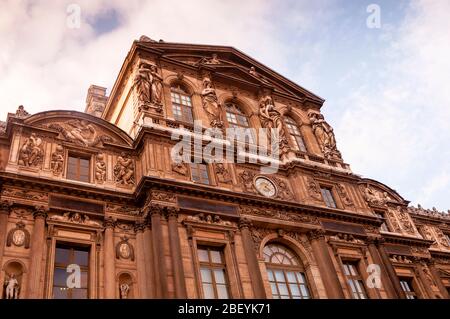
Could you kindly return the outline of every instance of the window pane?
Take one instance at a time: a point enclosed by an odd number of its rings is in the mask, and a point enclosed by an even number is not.
[[[280,294],[281,296],[286,295],[284,296],[289,296],[289,291],[288,293],[287,285],[283,283],[279,283],[278,286],[278,290],[279,288]]]
[[[282,271],[280,270],[276,270],[275,273],[275,277],[277,282],[285,282],[284,275]]]
[[[290,284],[289,286],[291,293],[293,297],[298,296],[300,296],[300,292],[299,287],[295,284]]]
[[[271,288],[273,296],[274,295],[278,295],[278,293],[277,288],[275,283],[271,283]]]
[[[72,299],[87,299],[87,289],[80,289],[74,288],[76,289],[72,289]]]
[[[215,297],[213,286],[212,284],[203,284],[204,298],[207,299],[214,299]]]
[[[288,282],[291,283],[296,283],[297,281],[296,282],[296,277],[294,273],[295,272],[286,272]]]
[[[63,248],[58,248],[58,246],[55,250],[55,263],[62,264],[69,264],[69,256],[70,250]]]
[[[202,282],[207,283],[212,283],[211,271],[209,269],[203,268],[201,270],[201,274]]]
[[[269,281],[274,281],[274,278],[272,270],[269,270],[267,271],[268,275]]]
[[[217,285],[218,298],[221,299],[228,299],[228,294],[227,287],[224,285]]]
[[[82,271],[81,274],[81,287],[79,288],[87,288],[88,286],[88,272],[84,271]]]
[[[67,291],[66,288],[58,287],[54,287],[53,290],[53,298],[56,299],[68,299]]]
[[[209,261],[208,252],[207,250],[202,249],[198,249],[198,255],[199,261],[206,262],[208,262]]]
[[[54,277],[53,282],[54,286],[63,287],[67,287],[67,280],[69,273],[67,273],[65,268],[55,268],[54,271]]]
[[[214,274],[216,283],[221,284],[226,284],[224,270],[222,269],[216,269],[218,270],[214,270]]]

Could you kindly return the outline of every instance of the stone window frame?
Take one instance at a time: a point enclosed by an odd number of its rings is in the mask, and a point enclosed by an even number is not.
[[[284,124],[291,138],[290,140],[291,144],[295,144],[294,146],[297,152],[298,151],[304,153],[308,153],[308,148],[302,133],[300,129],[300,125],[298,123],[295,119],[288,115],[286,115],[284,120]],[[297,138],[298,136],[302,142],[300,144]],[[303,145],[304,151],[302,148]]]
[[[195,120],[194,111],[193,94],[189,92],[189,91],[183,83],[176,82],[171,84],[169,88],[169,92],[171,109],[172,115],[174,119],[178,122],[186,123],[193,126]],[[174,111],[175,105],[181,107],[181,118],[178,118]],[[190,114],[192,118],[192,122],[185,118],[184,109],[190,109]],[[184,104],[181,101],[183,96],[189,98],[190,105]],[[180,103],[174,102],[173,99],[173,93],[178,95],[180,99]]]
[[[74,182],[85,183],[89,184],[93,183],[94,178],[93,173],[94,158],[94,154],[77,150],[78,149],[67,149],[65,153],[65,158],[64,171],[63,178],[68,181]],[[68,177],[69,163],[69,159],[70,157],[83,158],[89,161],[89,180],[88,182],[82,181],[75,179],[69,179]]]

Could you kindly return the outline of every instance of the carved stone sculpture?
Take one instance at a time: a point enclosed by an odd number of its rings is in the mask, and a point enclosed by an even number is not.
[[[228,170],[229,169],[226,169],[223,163],[217,163],[215,166],[216,175],[219,182],[224,183],[231,183],[232,181],[231,175]]]
[[[250,171],[245,170],[239,174],[239,177],[243,187],[243,190],[248,193],[255,193],[256,191],[253,181],[255,175],[256,174]]]
[[[156,66],[145,62],[141,62],[138,67],[138,69],[134,78],[134,86],[136,87],[137,95],[139,103],[139,107],[143,109],[148,109],[152,105],[159,110],[162,103],[162,77],[158,74]]]
[[[30,115],[25,109],[23,105],[20,105],[16,111],[16,116],[20,118],[26,117]]]
[[[318,201],[322,201],[322,198],[320,190],[317,184],[313,178],[311,177],[307,177],[307,189],[309,197],[314,200]]]
[[[385,206],[387,201],[391,200],[391,199],[386,192],[381,192],[372,188],[368,186],[363,189],[363,191],[364,195],[363,195],[368,204],[370,205]]]
[[[308,113],[312,128],[314,133],[316,137],[322,152],[326,158],[333,159],[341,159],[341,153],[337,150],[335,136],[332,128],[324,119],[323,115],[315,112]]]
[[[5,295],[6,299],[18,299],[19,297],[19,292],[20,288],[18,280],[15,278],[15,274],[10,274],[8,279],[6,280],[5,281],[5,287],[6,285],[5,291]]]
[[[127,299],[128,297],[128,293],[129,295],[130,288],[129,284],[125,283],[122,283],[120,286],[120,293],[121,299]]]
[[[87,215],[83,215],[79,213],[75,212],[76,213],[67,212],[62,215],[58,215],[56,214],[49,217],[50,220],[60,221],[70,223],[82,224],[90,226],[101,226],[101,223],[97,221],[91,220],[90,219]]]
[[[172,163],[172,171],[173,171],[183,176],[186,176],[188,172],[188,169],[186,163],[181,162],[179,163]]]
[[[415,230],[413,225],[409,218],[408,213],[406,213],[404,209],[401,208],[403,207],[397,206],[396,211],[398,215],[399,221],[400,221],[403,228],[406,232],[411,234],[415,234]]]
[[[26,139],[25,143],[24,143],[19,152],[19,159],[18,161],[19,165],[29,167],[35,167],[39,166],[42,162],[43,158],[43,143],[42,139],[38,137],[35,133],[32,133],[30,137]]]
[[[9,247],[13,244],[18,247],[23,247],[27,250],[30,246],[30,233],[25,228],[25,224],[21,221],[19,221],[16,225],[16,227],[10,230],[7,237],[6,246]]]
[[[267,129],[268,142],[272,143],[272,132],[278,132],[278,145],[280,155],[286,154],[290,149],[285,129],[283,122],[283,117],[281,111],[275,107],[274,103],[272,99],[269,95],[265,95],[260,98],[259,104],[259,117],[263,128]]]
[[[118,157],[117,162],[114,168],[114,174],[116,182],[122,185],[133,185],[135,184],[134,175],[134,163],[131,157],[127,154],[123,152],[122,152],[120,156]]]
[[[0,121],[0,134],[1,134],[5,133],[6,129],[6,122]]]
[[[99,134],[96,127],[91,123],[85,120],[77,120],[70,120],[66,122],[62,123],[51,123],[48,127],[57,131],[63,136],[66,140],[81,146],[89,147],[93,147],[102,146],[106,142],[113,142],[114,140],[110,137],[103,134]]]
[[[104,159],[104,154],[99,154],[96,156],[95,169],[95,178],[96,180],[99,184],[103,184],[106,180],[106,163]]]
[[[59,144],[56,148],[55,152],[52,153],[51,160],[51,169],[53,173],[54,176],[59,176],[63,172],[64,164],[64,148],[60,145]]]
[[[215,89],[213,87],[212,82],[209,75],[205,75],[202,82],[203,84],[203,89],[201,94],[202,96],[202,101],[203,107],[208,116],[210,123],[212,127],[223,128],[222,113],[222,107],[218,100]]]
[[[291,191],[288,186],[287,182],[284,181],[284,180],[277,178],[273,178],[275,181],[277,185],[278,190],[277,195],[278,198],[284,200],[292,200],[295,198],[294,197]]]
[[[345,206],[354,206],[354,203],[350,196],[348,194],[346,190],[344,185],[339,183],[337,189],[340,196]]]
[[[116,258],[129,259],[134,262],[135,256],[133,246],[128,242],[129,238],[125,236],[123,236],[121,241],[117,244],[116,249]]]

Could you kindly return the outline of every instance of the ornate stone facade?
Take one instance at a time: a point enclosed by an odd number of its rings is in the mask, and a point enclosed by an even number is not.
[[[223,294],[231,298],[275,298],[270,274],[287,263],[304,277],[304,283],[298,283],[304,298],[355,298],[345,268],[357,270],[365,298],[447,298],[450,285],[450,218],[448,213],[413,207],[395,191],[382,183],[354,174],[338,150],[335,134],[320,112],[324,100],[281,76],[231,47],[181,44],[155,41],[144,36],[134,43],[108,98],[105,88],[93,86],[89,89],[86,112],[50,111],[30,115],[22,105],[0,127],[0,267],[1,299],[28,298],[195,298],[212,297],[201,279],[201,268],[207,267],[206,259],[213,256],[226,275]],[[211,128],[220,128],[221,133],[232,127],[265,128],[274,130],[280,138],[277,146],[280,154],[279,169],[269,174],[262,172],[263,161],[174,163],[170,155],[175,145],[171,134],[194,135],[193,119],[202,121],[201,133]],[[60,285],[52,278],[76,264],[88,279],[75,291]],[[379,267],[381,285],[374,287],[369,281],[374,265]],[[300,135],[307,151],[294,151]],[[196,157],[200,150],[192,149],[187,157]],[[249,151],[251,144],[242,145],[242,150]],[[401,288],[409,284],[410,293]]]

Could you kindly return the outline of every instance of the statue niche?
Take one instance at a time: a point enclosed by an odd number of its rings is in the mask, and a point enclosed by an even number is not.
[[[42,164],[43,158],[43,140],[34,133],[32,133],[29,138],[27,138],[25,142],[20,149],[19,154],[18,164],[22,166],[29,167],[37,167]]]
[[[4,267],[5,279],[4,284],[3,282],[2,297],[4,299],[19,299],[21,291],[21,286],[23,272],[23,268],[21,264],[15,261],[11,261]]]

